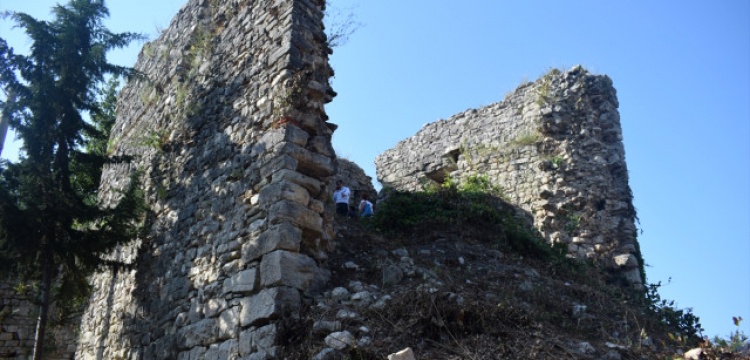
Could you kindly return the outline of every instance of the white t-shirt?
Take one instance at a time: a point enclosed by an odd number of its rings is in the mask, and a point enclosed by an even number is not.
[[[334,201],[336,203],[344,203],[348,204],[349,203],[350,195],[350,190],[347,186],[342,186],[341,189],[335,191],[333,195]]]

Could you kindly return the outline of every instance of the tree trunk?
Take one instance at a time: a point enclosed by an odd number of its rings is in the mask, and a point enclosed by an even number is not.
[[[50,302],[50,296],[52,272],[52,266],[50,261],[45,261],[48,257],[42,256],[44,263],[42,266],[42,279],[40,286],[40,297],[39,312],[34,342],[33,356],[33,360],[42,360],[43,352]],[[45,244],[44,255],[49,255],[49,245]]]
[[[5,141],[8,128],[8,118],[2,114],[0,114],[0,156],[2,155],[2,151],[4,147],[4,143]]]

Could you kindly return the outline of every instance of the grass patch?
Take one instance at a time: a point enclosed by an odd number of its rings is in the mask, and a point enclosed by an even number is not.
[[[550,247],[535,229],[524,224],[522,219],[517,218],[511,206],[502,199],[503,193],[500,187],[492,185],[485,176],[472,176],[459,183],[451,179],[442,185],[418,192],[391,191],[368,226],[380,232],[393,235],[416,234],[438,230],[460,229],[467,227],[474,227],[487,234],[491,234],[492,240],[498,249],[512,252],[524,257],[550,260],[554,258],[565,259],[565,250],[557,247]]]
[[[511,141],[511,144],[518,146],[527,146],[535,144],[541,141],[541,136],[537,133],[528,133],[520,135]]]

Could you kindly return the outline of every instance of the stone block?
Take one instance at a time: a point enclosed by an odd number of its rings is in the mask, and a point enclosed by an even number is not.
[[[287,155],[280,156],[276,156],[266,163],[260,168],[260,175],[262,179],[266,179],[271,177],[275,173],[282,170],[288,170],[295,171],[298,167],[298,161],[294,157]]]
[[[328,137],[322,136],[316,136],[309,140],[308,148],[315,152],[328,157],[333,158],[336,156],[334,150]]]
[[[278,250],[265,255],[260,265],[261,273],[261,285],[265,287],[272,286],[287,286],[296,288],[304,292],[316,289],[325,284],[330,276],[329,272],[323,269],[319,268],[314,260],[308,256],[304,254]]]
[[[204,355],[199,359],[206,360],[222,360],[233,359],[237,357],[238,351],[238,344],[237,340],[229,340],[220,344],[216,344],[212,345],[209,349],[205,351]]]
[[[260,191],[259,198],[259,202],[261,205],[274,203],[280,200],[288,200],[304,206],[308,205],[310,198],[308,191],[303,187],[294,183],[288,182],[275,182],[266,186]]]
[[[636,258],[633,254],[620,254],[622,255],[617,255],[613,257],[616,266],[622,268],[633,268],[638,266],[638,262]]]
[[[189,360],[201,360],[205,358],[206,350],[208,350],[204,347],[194,347],[188,352],[184,352],[180,354],[181,356],[185,353],[185,357],[182,359]]]
[[[181,333],[183,337],[183,345],[186,349],[202,345],[208,345],[218,340],[218,328],[216,319],[205,319],[196,323],[186,326],[181,329]]]
[[[235,306],[230,308],[226,310],[221,313],[218,319],[218,335],[220,339],[236,338],[238,334],[239,330],[239,308]]]
[[[265,326],[261,327],[252,332],[250,338],[252,344],[256,350],[264,352],[271,353],[275,352],[274,346],[276,341],[278,332],[277,325],[272,324]]]
[[[272,181],[275,182],[291,182],[299,185],[307,189],[310,194],[315,195],[321,192],[322,187],[322,183],[316,179],[299,173],[295,171],[286,169],[283,169],[273,174]]]
[[[244,327],[252,325],[262,321],[265,321],[277,318],[290,309],[295,309],[300,307],[300,292],[296,289],[288,287],[276,287],[265,289],[253,296],[240,300],[241,309],[240,314],[240,325]]]
[[[242,259],[247,263],[258,259],[267,253],[277,250],[299,251],[302,238],[302,231],[286,221],[278,224],[274,225],[269,228],[258,237],[247,241],[242,247]]]
[[[296,170],[308,176],[320,178],[331,176],[335,174],[335,168],[332,158],[318,154],[291,143],[284,143],[276,149],[280,154],[287,155],[297,160],[298,165]]]
[[[278,224],[282,222],[287,221],[297,225],[304,230],[311,231],[317,234],[322,233],[322,218],[320,214],[306,207],[288,200],[282,200],[272,205],[268,211],[268,218],[272,224]]]
[[[214,317],[226,309],[227,303],[225,299],[210,299],[205,303],[203,311],[204,315],[209,318]],[[226,289],[225,285],[225,292],[227,292]]]

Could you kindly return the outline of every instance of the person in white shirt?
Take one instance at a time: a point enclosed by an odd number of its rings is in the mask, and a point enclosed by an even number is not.
[[[344,186],[342,180],[336,180],[336,190],[333,195],[333,199],[336,206],[336,213],[342,216],[346,216],[348,212],[349,208],[350,194],[350,190],[348,187]]]

